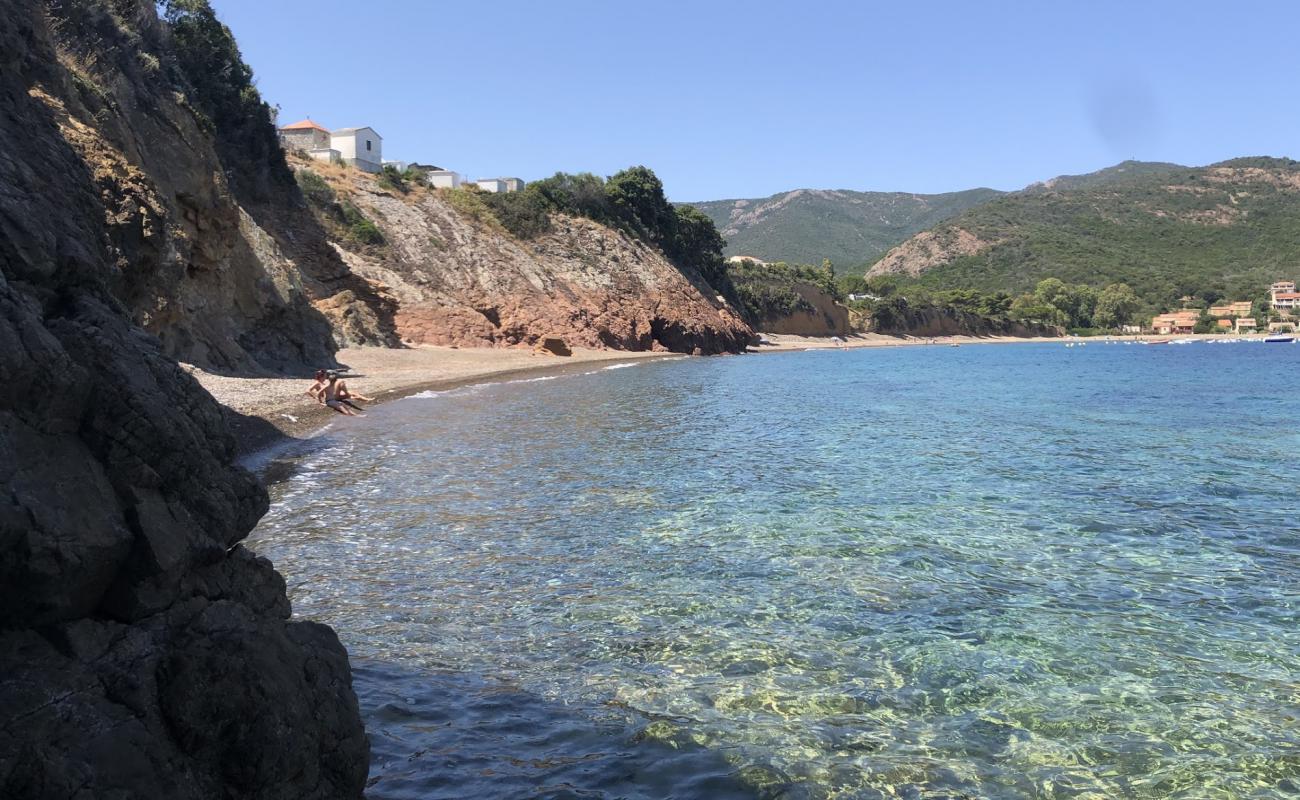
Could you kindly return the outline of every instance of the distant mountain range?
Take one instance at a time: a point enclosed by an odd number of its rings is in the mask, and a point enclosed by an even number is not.
[[[862,192],[843,190],[798,189],[759,199],[722,200],[691,203],[713,220],[727,241],[727,256],[748,255],[766,261],[819,264],[827,257],[842,271],[856,269],[860,272],[890,249],[917,233],[1001,195],[998,191],[984,188],[943,194],[925,195],[894,192]]]
[[[1128,161],[1084,175],[1062,175],[1007,194],[986,188],[936,195],[798,189],[763,199],[713,201],[693,204],[713,219],[728,242],[726,255],[750,255],[762,260],[817,264],[830,257],[840,273],[892,274],[938,288],[972,288],[990,291],[1023,292],[1045,277],[1100,286],[1110,282],[1125,281],[1154,306],[1186,294],[1213,291],[1236,297],[1252,296],[1277,277],[1300,278],[1300,163],[1287,159],[1256,157],[1235,159],[1203,167],[1189,167],[1171,163]]]
[[[1238,299],[1257,296],[1273,279],[1300,277],[1300,161],[1258,157],[1229,160],[1201,168],[1162,163],[1127,162],[1088,175],[1059,177],[964,210],[893,248],[871,267],[869,274],[896,274],[935,287],[1023,292],[1045,277],[1096,285],[1125,281],[1154,306],[1168,303],[1183,295],[1213,290]]]

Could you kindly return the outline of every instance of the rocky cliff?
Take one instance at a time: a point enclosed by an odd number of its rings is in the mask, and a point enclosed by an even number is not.
[[[349,168],[298,159],[292,164],[318,184],[327,183],[313,203],[349,271],[379,287],[396,304],[395,330],[407,342],[465,346],[504,346],[533,343],[545,336],[560,336],[570,345],[631,350],[659,349],[685,353],[710,354],[743,350],[753,333],[732,308],[697,275],[670,262],[659,250],[622,232],[583,218],[554,214],[549,231],[527,241],[508,234],[471,190],[436,190],[413,183],[398,185]],[[336,219],[373,222],[380,234],[368,245],[359,244]]]
[[[195,73],[245,69],[226,30],[214,19],[188,14],[185,21],[216,39],[177,47],[171,27],[159,21],[156,4],[134,0],[65,0],[42,3],[51,61],[42,80],[31,87],[30,98],[42,104],[64,142],[83,163],[100,198],[109,269],[104,282],[137,324],[157,337],[170,357],[220,371],[277,371],[329,361],[336,344],[393,343],[383,300],[337,258],[302,202],[275,142],[270,122],[244,109],[238,114],[220,108],[225,97],[209,97],[189,83]],[[231,76],[227,93],[241,93],[237,79]],[[25,151],[16,139],[10,153],[20,159]],[[252,112],[264,108],[253,94]]]
[[[267,496],[250,475],[232,464],[233,445],[216,404],[173,361],[180,356],[228,367],[266,366],[329,354],[328,324],[312,307],[305,282],[254,257],[260,223],[231,198],[209,137],[178,95],[122,60],[134,58],[140,70],[167,66],[168,53],[150,2],[0,2],[0,283],[0,478],[6,491],[0,503],[0,798],[360,797],[367,769],[367,750],[345,652],[328,627],[291,621],[283,581],[270,565],[238,545],[266,508]]]

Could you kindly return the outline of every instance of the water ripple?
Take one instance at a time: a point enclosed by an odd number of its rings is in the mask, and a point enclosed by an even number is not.
[[[1300,362],[1296,349],[1263,347],[1092,347],[1074,352],[1049,345],[801,354],[615,366],[526,386],[472,387],[391,405],[330,433],[275,490],[275,504],[252,538],[288,577],[296,614],[334,624],[361,665],[356,680],[376,749],[374,797],[566,797],[1267,798],[1300,793],[1300,543],[1294,473],[1296,394],[1268,387]]]

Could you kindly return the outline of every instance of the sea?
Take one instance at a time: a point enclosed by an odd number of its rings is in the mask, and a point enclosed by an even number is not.
[[[1295,798],[1300,791],[1300,346],[1252,342],[1149,345],[1093,341],[1072,348],[1060,343],[853,349],[639,362],[419,394],[344,420],[277,461],[270,510],[248,541],[285,575],[296,617],[332,624],[348,649],[372,751],[369,798],[404,798]]]

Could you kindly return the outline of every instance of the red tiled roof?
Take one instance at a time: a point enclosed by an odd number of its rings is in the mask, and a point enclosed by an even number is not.
[[[280,130],[305,130],[314,129],[323,131],[329,133],[328,129],[309,119],[304,120],[288,125],[281,127]]]
[[[1273,299],[1288,299],[1293,300],[1300,299],[1300,292],[1276,292]]]

